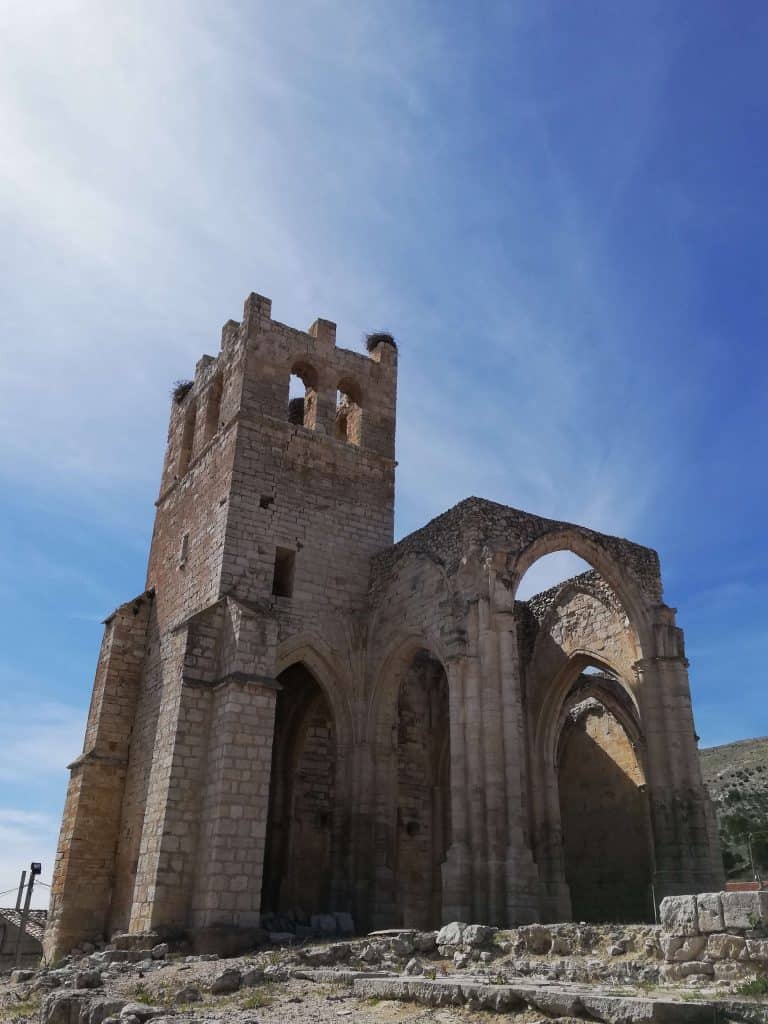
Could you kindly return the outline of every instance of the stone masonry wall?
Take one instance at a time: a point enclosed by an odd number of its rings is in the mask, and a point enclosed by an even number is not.
[[[759,892],[718,892],[666,898],[661,903],[662,948],[666,962],[663,972],[665,979],[671,981],[694,977],[713,978],[717,981],[729,981],[742,977],[745,967],[768,969],[768,890]]]

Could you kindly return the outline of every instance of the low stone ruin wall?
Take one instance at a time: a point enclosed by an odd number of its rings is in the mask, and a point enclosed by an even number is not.
[[[664,898],[660,906],[661,928],[660,942],[665,962],[662,968],[662,978],[671,982],[698,976],[723,981],[737,980],[749,973],[768,971],[768,890],[759,892],[724,892]]]

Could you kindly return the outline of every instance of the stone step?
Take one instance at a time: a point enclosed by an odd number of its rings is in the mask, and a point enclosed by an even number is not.
[[[504,1013],[527,1006],[551,1016],[566,1016],[585,1017],[610,1024],[717,1024],[722,1018],[717,1007],[704,1001],[679,1000],[669,996],[657,995],[630,996],[614,994],[596,987],[544,984],[493,984],[469,978],[407,979],[398,977],[378,978],[365,977],[353,980],[353,991],[357,997],[408,1001],[431,1006],[461,1006]]]

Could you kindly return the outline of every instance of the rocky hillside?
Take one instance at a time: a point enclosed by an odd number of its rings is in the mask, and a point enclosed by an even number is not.
[[[754,856],[763,877],[768,877],[768,736],[701,750],[700,755],[704,779],[716,808],[727,876],[734,878],[752,878],[748,849],[747,837],[750,832]]]

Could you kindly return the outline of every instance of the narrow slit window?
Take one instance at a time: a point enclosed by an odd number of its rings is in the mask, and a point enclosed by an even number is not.
[[[183,568],[185,565],[187,560],[189,549],[189,534],[185,533],[182,538],[179,555],[179,568]]]
[[[293,592],[295,563],[295,551],[278,547],[276,550],[273,581],[272,592],[274,596],[283,597],[291,597]]]

